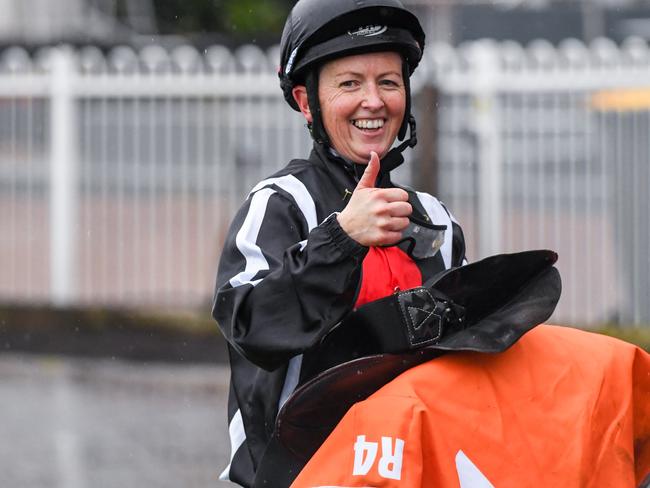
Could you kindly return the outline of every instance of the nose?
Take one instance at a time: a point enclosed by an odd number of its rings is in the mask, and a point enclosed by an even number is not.
[[[368,83],[365,90],[364,94],[364,98],[362,102],[362,107],[369,110],[374,111],[381,109],[384,105],[384,102],[381,93],[377,84],[373,83]]]

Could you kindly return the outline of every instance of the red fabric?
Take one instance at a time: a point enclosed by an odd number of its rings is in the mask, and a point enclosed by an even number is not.
[[[429,487],[502,488],[535,486],[576,488],[635,487],[650,473],[650,355],[634,346],[611,338],[574,329],[540,325],[502,354],[461,353],[449,354],[408,370],[364,401],[353,406],[291,486],[297,488],[324,486],[425,488]]]
[[[358,307],[364,304],[387,296],[398,290],[404,290],[420,286],[422,282],[422,276],[418,267],[408,255],[397,247],[371,247],[363,262],[362,285],[355,306]]]

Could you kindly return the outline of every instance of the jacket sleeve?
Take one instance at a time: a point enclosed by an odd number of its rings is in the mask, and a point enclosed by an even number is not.
[[[235,217],[228,234],[220,261],[213,310],[213,314],[227,340],[239,353],[258,366],[271,370],[313,346],[352,309],[360,277],[361,263],[368,250],[349,237],[340,227],[334,214],[310,229],[307,220],[293,200],[270,187],[252,193]]]
[[[466,248],[464,234],[460,225],[450,213],[452,221],[452,234],[453,238],[452,245],[452,267],[462,266],[468,264],[468,261],[466,257]]]
[[[446,267],[457,267],[467,264],[465,241],[463,231],[460,225],[446,206],[446,205],[435,197],[425,192],[415,192],[417,199],[412,199],[412,204],[416,202],[423,206],[426,213],[433,223],[440,225],[445,225],[447,229],[445,237],[445,242],[440,250]]]

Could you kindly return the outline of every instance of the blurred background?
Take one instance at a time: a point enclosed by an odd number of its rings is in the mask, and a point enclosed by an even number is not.
[[[301,116],[286,106],[277,82],[278,40],[293,0],[0,0],[0,233],[0,415],[6,435],[0,453],[0,485],[9,487],[220,486],[217,477],[229,459],[225,410],[228,376],[223,342],[210,318],[210,303],[220,250],[230,219],[254,184],[295,157],[307,156],[311,144]],[[617,334],[647,347],[650,318],[650,48],[650,0],[525,1],[402,0],[418,14],[428,34],[425,56],[412,81],[420,141],[396,179],[440,196],[464,227],[470,261],[496,253],[546,247],[559,252],[564,292],[552,321]]]

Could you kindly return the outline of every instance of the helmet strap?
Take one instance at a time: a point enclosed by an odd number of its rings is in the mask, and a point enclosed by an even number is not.
[[[398,139],[401,141],[405,140],[407,129],[411,132],[409,138],[396,147],[390,150],[380,162],[380,175],[388,173],[402,164],[404,160],[402,153],[407,147],[413,147],[417,144],[416,125],[415,119],[411,113],[411,105],[410,72],[408,64],[403,57],[402,68],[402,75],[405,91],[405,115],[402,124],[398,133]]]
[[[406,123],[410,130],[410,137],[398,146],[391,149],[380,162],[380,176],[388,173],[402,164],[404,160],[402,153],[407,147],[414,147],[417,143],[416,124],[415,119],[410,113],[405,117]]]
[[[410,123],[411,111],[411,100],[410,77],[410,73],[408,63],[403,58],[402,67],[402,77],[404,85],[405,91],[405,116],[399,131],[398,134],[398,138],[401,142],[405,138],[407,129]],[[413,134],[413,129],[411,131]]]
[[[330,142],[322,121],[322,113],[318,93],[319,88],[318,81],[318,68],[311,68],[306,75],[305,82],[310,112],[312,116],[312,122],[309,126],[311,135],[315,142],[329,146]]]

